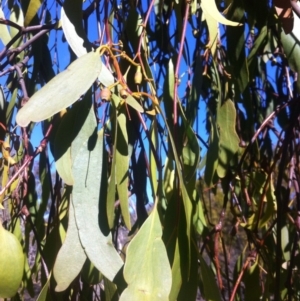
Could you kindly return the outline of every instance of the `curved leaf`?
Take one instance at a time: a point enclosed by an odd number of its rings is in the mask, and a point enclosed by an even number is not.
[[[91,89],[89,89],[85,95],[82,101],[75,103],[67,112],[63,117],[60,124],[55,136],[54,145],[54,153],[55,163],[57,171],[64,182],[68,185],[73,185],[74,181],[72,171],[71,149],[71,145],[74,140],[81,130],[84,123],[89,113],[92,104],[91,95]],[[73,155],[74,158],[74,152]]]
[[[86,260],[86,255],[84,251],[80,242],[78,231],[76,225],[74,213],[74,208],[71,202],[69,205],[69,218],[68,227],[67,231],[66,238],[58,254],[54,265],[53,272],[54,277],[57,283],[55,290],[58,292],[66,290],[73,280],[74,280],[81,270]]]
[[[6,25],[2,24],[0,26],[0,38],[3,44],[5,45],[9,44],[8,43],[11,39],[11,38],[10,34]],[[0,6],[0,18],[5,19],[5,17],[2,9]]]
[[[123,107],[121,113],[117,117],[117,125],[118,137],[115,152],[116,150],[116,162],[115,169],[117,190],[120,201],[120,205],[122,213],[126,227],[130,230],[131,226],[129,209],[128,196],[128,173],[129,165],[128,142],[128,136],[126,126],[126,116],[124,111],[126,107]]]
[[[225,25],[236,26],[242,25],[241,24],[237,22],[231,21],[225,18],[219,11],[216,5],[215,0],[201,0],[201,6],[203,10],[206,15],[208,14],[214,19],[218,22]]]
[[[121,258],[115,249],[112,243],[111,235],[104,236],[100,229],[98,221],[99,213],[99,203],[100,187],[102,170],[103,148],[103,130],[101,130],[98,136],[93,134],[97,124],[95,118],[90,113],[86,124],[91,123],[88,129],[91,136],[87,136],[85,140],[80,140],[81,144],[78,144],[79,148],[76,152],[77,154],[74,160],[73,171],[74,178],[73,197],[73,201],[75,212],[75,217],[81,242],[86,254],[90,260],[103,275],[112,281],[116,274],[121,268],[123,264]],[[91,144],[93,144],[93,150]],[[73,145],[72,150],[73,153]]]
[[[74,53],[79,57],[85,54],[91,50],[89,44],[86,34],[83,27],[82,16],[82,0],[66,0],[63,7],[61,9],[61,16],[62,28],[67,41]]]
[[[28,26],[38,11],[43,1],[41,0],[30,0],[30,2],[28,6],[28,8],[26,12],[24,23],[25,26]]]
[[[205,298],[205,300],[210,301],[222,301],[219,289],[217,285],[215,277],[211,269],[207,264],[203,258],[201,257],[200,261],[201,275],[204,290],[203,294]]]
[[[162,234],[162,230],[156,206],[155,206],[152,212],[128,246],[127,253],[127,259],[124,268],[124,276],[128,286],[122,294],[119,301],[127,301],[165,300],[165,301],[169,300],[169,294],[171,290],[172,280],[172,274],[165,246],[161,238]]]
[[[23,107],[19,111],[16,117],[17,124],[25,128],[29,123],[30,121],[37,122],[47,119],[72,104],[82,96],[94,82],[101,71],[102,63],[97,52],[91,52],[84,55],[72,63],[67,69],[56,76],[41,89],[35,93]]]

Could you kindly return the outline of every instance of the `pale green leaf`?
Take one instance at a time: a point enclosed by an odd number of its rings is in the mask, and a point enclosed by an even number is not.
[[[90,112],[90,108],[92,104],[92,98],[91,89],[89,89],[85,95],[82,101],[75,103],[67,112],[63,117],[61,121],[55,136],[54,145],[54,151],[53,153],[55,161],[56,168],[58,173],[66,185],[73,185],[74,181],[72,171],[72,162],[71,157],[75,155],[74,152],[77,148],[73,149],[73,154],[71,154],[71,144],[76,137],[81,131],[84,123],[87,117]]]
[[[287,225],[284,225],[281,229],[281,245],[283,256],[286,261],[288,261],[291,259],[290,244],[290,230],[289,230]]]
[[[211,49],[211,53],[214,58],[216,52],[218,39],[218,33],[219,27],[218,29],[218,24],[215,18],[213,17],[208,13],[204,13],[209,33],[209,48]]]
[[[89,41],[88,40],[85,31],[83,27],[82,12],[82,0],[66,0],[63,7],[61,9],[61,18],[62,28],[67,41],[74,53],[79,57],[80,57],[90,51]]]
[[[215,0],[201,0],[201,7],[207,17],[207,13],[208,14],[214,19],[218,22],[225,25],[235,26],[239,26],[240,24],[240,23],[228,20],[220,13],[216,5]]]
[[[156,206],[155,206],[152,212],[130,243],[127,250],[127,257],[124,268],[124,277],[128,285],[128,286],[122,294],[119,301],[138,301],[169,300],[169,295],[172,283],[172,276],[168,258],[164,243],[161,238],[162,234],[162,230]]]
[[[77,136],[76,140],[79,140],[77,145],[79,148],[75,157],[73,167],[74,182],[73,191],[73,201],[75,212],[75,217],[81,243],[85,250],[86,255],[99,271],[107,278],[112,281],[116,274],[121,268],[123,264],[121,258],[113,246],[111,235],[104,236],[100,229],[98,221],[99,213],[99,203],[100,187],[102,171],[103,149],[103,137],[104,133],[102,129],[99,134],[95,134],[96,124],[95,117],[90,115],[85,125],[87,124],[85,131],[90,133],[84,140]]]
[[[12,297],[16,294],[21,283],[24,269],[24,256],[22,247],[19,241],[15,235],[3,228],[1,221],[0,222],[0,264],[0,298],[7,298]]]
[[[0,38],[3,44],[5,45],[9,44],[8,43],[11,39],[11,37],[7,26],[3,24],[0,24]],[[0,18],[5,19],[5,17],[2,9],[0,6]]]
[[[85,32],[82,21],[82,0],[66,0],[61,10],[61,16],[62,28],[67,41],[74,53],[79,57],[80,57],[90,51],[91,47]],[[104,86],[108,86],[114,84],[114,78],[112,74],[107,67],[103,63],[101,71],[98,75],[98,79]]]
[[[28,3],[28,8],[26,12],[24,23],[25,27],[28,26],[38,11],[43,1],[41,0],[30,0],[29,5]]]
[[[61,177],[65,184],[69,185],[73,185],[74,181],[73,180],[72,170],[71,165],[72,167],[71,152],[71,147],[68,147],[66,151],[64,153],[55,163],[56,168],[59,175]]]
[[[141,113],[145,112],[144,111],[144,110],[137,100],[135,98],[130,95],[128,95],[126,99],[126,103],[137,111]]]
[[[297,37],[298,35],[299,34],[295,35],[293,33],[296,27],[295,27],[292,33],[288,34],[285,34],[283,30],[281,30],[280,39],[281,42],[283,47],[285,56],[287,57],[290,68],[295,72],[299,73],[300,71],[300,62],[299,58],[300,54],[300,43]],[[297,80],[297,89],[300,90],[300,77],[298,77]],[[299,31],[298,27],[296,31]]]
[[[102,68],[102,63],[99,57],[99,52],[91,52],[82,56],[73,62],[67,69],[56,76],[41,89],[35,93],[23,107],[19,111],[16,117],[16,121],[20,126],[25,127],[29,124],[30,121],[35,122],[42,121],[52,116],[72,104],[84,94],[96,79]]]
[[[114,78],[112,74],[107,67],[103,64],[102,67],[102,69],[99,75],[98,74],[98,79],[103,85],[107,87],[114,84]]]
[[[10,21],[11,21],[21,26],[24,26],[24,17],[23,13],[21,9],[18,5],[14,5],[12,9],[11,8]],[[10,34],[12,38],[18,34],[19,32],[20,31],[16,28],[12,26],[10,28]],[[13,44],[14,47],[18,47],[21,43],[22,41],[22,37],[18,38]]]
[[[86,259],[86,255],[82,247],[79,237],[78,230],[76,226],[75,218],[74,213],[74,209],[72,204],[70,201],[69,208],[69,218],[68,227],[67,231],[66,238],[58,254],[54,265],[53,272],[54,277],[57,283],[55,290],[58,292],[66,290],[79,273],[83,266]]]

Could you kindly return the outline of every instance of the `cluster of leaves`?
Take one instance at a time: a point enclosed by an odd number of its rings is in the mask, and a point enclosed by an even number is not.
[[[298,92],[300,88],[299,61],[298,2],[278,0],[274,4],[266,0],[119,1],[45,0],[8,0],[0,9],[1,68],[0,123],[2,189],[0,193],[1,218],[0,233],[0,281],[0,297],[22,300],[27,293],[33,297],[35,283],[40,287],[37,300],[213,300],[292,300],[299,297],[299,252],[300,210],[299,117]],[[41,143],[35,149],[36,129],[42,127]],[[128,234],[125,242],[120,239],[125,227]],[[2,262],[15,263],[10,271]],[[36,188],[36,176],[41,183],[39,194]],[[39,174],[34,173],[34,162],[38,162]],[[32,261],[29,257],[34,245],[36,249]]]

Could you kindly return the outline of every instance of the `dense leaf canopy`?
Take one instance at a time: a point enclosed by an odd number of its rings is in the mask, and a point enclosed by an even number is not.
[[[300,297],[299,253],[300,217],[300,108],[298,103],[300,87],[300,7],[297,0],[172,0],[108,1],[90,0],[8,0],[0,3],[0,141],[1,145],[0,238],[0,280],[0,297],[8,297],[12,300],[104,300],[109,301],[174,300],[296,300]]]

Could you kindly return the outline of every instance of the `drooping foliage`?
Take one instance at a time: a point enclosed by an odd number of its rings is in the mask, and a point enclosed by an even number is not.
[[[299,279],[300,183],[299,141],[300,37],[299,6],[297,1],[237,0],[173,0],[108,1],[56,0],[6,0],[0,6],[0,84],[0,131],[1,153],[0,231],[0,277],[10,285],[0,283],[0,297],[17,301],[30,296],[38,301],[51,300],[131,300],[296,300],[300,295]],[[9,262],[12,270],[5,268]]]

